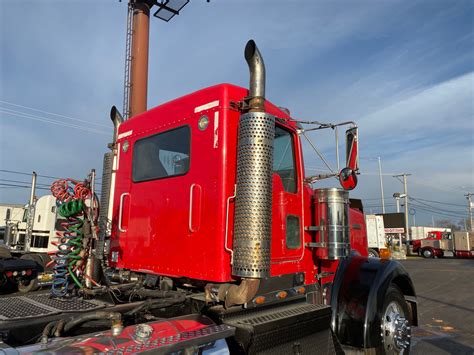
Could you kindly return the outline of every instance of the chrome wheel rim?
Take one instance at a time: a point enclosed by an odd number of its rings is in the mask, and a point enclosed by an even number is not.
[[[402,353],[410,347],[411,328],[401,306],[396,302],[391,302],[387,307],[383,316],[382,323],[382,330],[381,334],[386,354],[387,353],[393,354],[398,353]]]

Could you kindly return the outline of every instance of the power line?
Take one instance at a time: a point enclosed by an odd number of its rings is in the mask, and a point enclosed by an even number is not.
[[[22,175],[30,176],[33,174],[32,173],[17,171],[12,170],[0,169],[0,172],[15,174]],[[66,178],[64,177],[59,177],[55,176],[43,175],[37,174],[37,177],[39,177],[56,180],[61,180]],[[102,177],[100,177],[96,179],[96,184],[98,185],[102,185],[102,183],[97,181],[98,180],[102,179]],[[70,178],[77,181],[82,181],[83,179]],[[16,181],[14,182],[28,183],[30,182]],[[48,185],[46,184],[41,184],[40,182],[40,185]]]
[[[462,213],[464,212],[449,210],[445,209],[430,205],[422,201],[417,199],[410,196],[409,196],[411,200],[416,201],[419,203],[420,203],[425,206],[426,206],[435,210],[446,212],[455,213]]]
[[[442,191],[449,192],[465,192],[465,190],[453,188],[454,187],[443,185],[445,186],[438,184],[431,184],[426,181],[426,179],[421,179],[414,177],[412,177],[412,183],[419,185],[421,185],[425,187],[428,186],[435,189]]]
[[[12,170],[0,169],[0,172],[4,172],[9,173],[23,175],[31,176],[32,174],[32,173],[17,171]],[[64,179],[60,177],[59,177],[44,175],[37,174],[38,177],[40,177],[54,179]]]
[[[412,203],[413,206],[417,208],[431,213],[435,213],[447,215],[450,215],[454,217],[464,216],[465,215],[461,212],[453,211],[448,211],[438,210],[432,209],[426,206],[417,204],[416,203]]]
[[[462,207],[465,207],[465,205],[457,204],[448,203],[439,201],[429,200],[418,198],[416,198],[417,200],[424,201],[428,202],[441,204],[446,205]],[[412,198],[414,198],[413,196]]]
[[[104,131],[100,131],[92,128],[87,128],[82,126],[56,121],[51,119],[38,116],[25,113],[21,113],[11,112],[8,111],[9,109],[0,108],[0,113],[22,118],[38,121],[46,123],[53,124],[69,128],[73,128],[89,132],[94,133],[105,135],[111,134]]]
[[[0,102],[9,105],[16,107],[18,107],[42,113],[59,117],[64,118],[75,121],[94,125],[103,127],[110,128],[110,126],[86,120],[79,119],[68,116],[45,111],[27,106],[22,105],[9,102],[8,101],[0,100]]]
[[[379,205],[364,205],[364,207],[376,208],[380,208],[383,206]],[[385,204],[385,206],[391,207],[395,207],[397,205],[395,204]]]
[[[412,203],[412,206],[415,207],[415,210],[420,210],[426,213],[444,216],[446,217],[459,218],[465,218],[466,216],[467,215],[452,213],[439,211],[433,210],[421,205],[418,205],[414,203]]]
[[[363,200],[380,200],[380,196],[379,198],[360,198]],[[392,197],[384,197],[384,200],[391,200],[394,198]]]
[[[31,189],[31,186],[23,185],[19,185],[3,183],[0,183],[0,186],[3,187],[9,187],[24,188]],[[46,190],[50,190],[49,188],[43,187],[37,187],[37,189]]]
[[[7,179],[0,178],[0,181],[11,182],[15,183],[30,184],[30,182],[26,181],[15,180]],[[50,185],[42,183],[37,183],[37,185],[40,185],[44,187],[50,186]]]
[[[420,210],[424,212],[425,213],[436,214],[438,215],[451,217],[462,218],[463,217],[463,213],[459,211],[454,211],[435,209],[428,205],[422,205],[412,202],[411,204],[416,210]],[[379,208],[383,207],[379,204],[366,204],[368,205],[364,205],[364,207],[369,208]],[[389,207],[397,206],[394,204],[386,204],[386,206],[391,206]]]

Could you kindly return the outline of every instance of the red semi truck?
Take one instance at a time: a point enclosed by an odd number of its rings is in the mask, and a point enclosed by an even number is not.
[[[474,256],[474,232],[455,232],[453,233],[449,232],[433,231],[429,233],[427,238],[419,240],[412,241],[413,248],[413,252],[425,258],[443,257],[446,252],[452,252],[454,257],[465,258],[469,258]]]
[[[358,158],[357,127],[352,123],[346,134],[347,167],[335,174],[344,188],[312,188],[320,177],[305,176],[301,138],[305,131],[337,127],[317,122],[299,122],[265,98],[265,69],[261,55],[253,41],[249,41],[244,52],[250,71],[250,89],[224,84],[203,89],[157,107],[124,121],[114,108],[111,114],[115,129],[111,152],[106,154],[100,208],[90,194],[64,202],[64,212],[73,223],[84,225],[60,239],[56,262],[53,298],[38,295],[10,298],[8,312],[0,307],[0,332],[6,348],[16,346],[19,352],[46,351],[61,353],[91,351],[133,353],[149,351],[160,353],[198,354],[215,352],[235,354],[297,354],[334,353],[339,346],[393,354],[408,353],[410,349],[410,327],[417,324],[417,310],[414,286],[405,269],[396,261],[368,257],[365,223],[360,203],[350,199],[346,190],[355,188]],[[88,197],[92,202],[81,204]]]

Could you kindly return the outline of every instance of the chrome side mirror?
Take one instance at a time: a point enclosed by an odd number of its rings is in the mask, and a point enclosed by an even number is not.
[[[358,127],[354,127],[346,130],[346,166],[339,174],[339,181],[342,187],[346,190],[350,190],[354,189],[357,185],[357,173],[359,169],[358,144]]]
[[[339,174],[339,181],[341,186],[346,190],[350,190],[354,189],[357,185],[358,179],[357,181],[357,176],[355,171],[347,167],[343,168]]]
[[[346,130],[346,167],[347,167],[357,172],[359,169],[358,142],[358,127],[354,127]]]

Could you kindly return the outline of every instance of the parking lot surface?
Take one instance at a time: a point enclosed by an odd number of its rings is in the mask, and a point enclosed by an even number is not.
[[[411,257],[401,262],[405,267],[412,277],[417,295],[418,305],[419,327],[413,329],[412,353],[436,355],[441,354],[474,354],[474,260],[446,258],[438,259],[425,259],[418,257]]]

